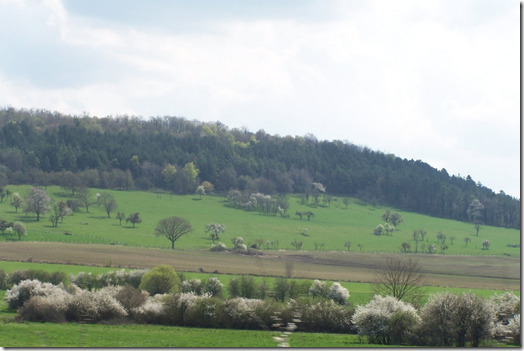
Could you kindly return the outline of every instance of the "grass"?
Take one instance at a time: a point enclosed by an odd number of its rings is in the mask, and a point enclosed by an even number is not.
[[[94,206],[90,206],[90,214],[83,210],[68,217],[54,228],[45,215],[38,223],[35,216],[16,213],[6,199],[0,205],[0,217],[10,221],[20,221],[26,224],[30,235],[24,241],[48,241],[111,244],[146,247],[171,247],[167,239],[154,237],[154,229],[159,220],[174,215],[184,217],[192,223],[194,231],[175,243],[175,247],[186,249],[207,249],[213,244],[204,230],[206,225],[213,222],[224,223],[227,229],[220,240],[231,247],[230,239],[240,236],[251,245],[260,237],[265,241],[279,241],[279,248],[292,250],[291,242],[295,239],[303,242],[302,250],[315,250],[314,242],[323,243],[325,251],[345,251],[344,242],[351,241],[351,251],[374,252],[398,252],[402,241],[411,242],[414,251],[414,244],[411,240],[412,229],[423,229],[428,232],[426,245],[437,244],[436,233],[441,230],[448,238],[446,255],[473,255],[487,256],[494,255],[520,257],[520,249],[510,248],[506,244],[520,244],[520,234],[519,230],[484,226],[477,238],[472,224],[437,218],[393,209],[403,214],[404,222],[392,236],[374,236],[373,229],[382,222],[381,215],[387,209],[360,205],[354,198],[346,209],[339,199],[340,206],[322,207],[300,204],[299,198],[289,197],[291,218],[270,217],[254,212],[247,212],[230,207],[221,196],[205,196],[201,201],[195,195],[175,196],[164,194],[159,197],[156,193],[139,191],[121,191],[92,189],[93,193],[106,191],[114,195],[119,205],[119,210],[126,213],[139,212],[144,222],[133,228],[124,221],[121,226],[113,213],[111,219],[102,211]],[[53,201],[72,198],[71,194],[56,186],[46,188]],[[315,217],[309,221],[293,215],[296,211],[309,211],[315,212]],[[26,195],[30,186],[8,186],[11,191]],[[482,250],[482,242],[486,239],[491,242],[490,250]],[[308,228],[308,237],[299,234],[299,228]],[[463,240],[467,235],[472,241],[466,246]],[[455,240],[452,245],[448,239],[455,235]],[[65,236],[63,232],[71,232],[72,236]]]

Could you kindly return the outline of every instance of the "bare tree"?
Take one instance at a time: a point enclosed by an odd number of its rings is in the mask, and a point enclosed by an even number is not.
[[[113,195],[110,194],[105,192],[99,195],[99,197],[97,193],[98,201],[98,205],[103,208],[106,212],[108,216],[109,219],[110,217],[110,213],[117,209],[118,207],[117,203],[113,196]]]
[[[73,173],[70,171],[65,171],[67,172],[62,173],[60,177],[59,178],[59,184],[62,188],[66,190],[70,190],[72,194],[72,196],[75,196],[75,192],[79,190],[83,185],[83,181],[82,180],[77,174]]]
[[[173,216],[160,221],[155,229],[155,236],[163,236],[170,240],[172,244],[172,249],[174,249],[174,244],[177,240],[183,236],[188,234],[193,229],[189,221],[181,217]]]
[[[381,295],[389,295],[401,300],[416,303],[420,300],[421,296],[425,293],[425,289],[421,285],[425,275],[421,273],[418,261],[411,259],[397,259],[393,258],[387,260],[385,268],[377,273],[375,277],[375,283],[373,286],[373,293]]]
[[[89,206],[94,204],[97,202],[92,199],[92,194],[90,190],[86,187],[81,187],[77,192],[77,196],[81,203],[85,206],[87,214],[88,212],[89,214]]]
[[[346,247],[348,252],[350,251],[351,245],[351,241],[346,241],[344,245],[344,247]]]

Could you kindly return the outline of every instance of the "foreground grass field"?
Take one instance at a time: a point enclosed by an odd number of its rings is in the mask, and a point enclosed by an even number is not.
[[[289,197],[291,218],[271,217],[254,212],[247,212],[230,207],[222,197],[206,196],[201,200],[192,195],[178,196],[138,191],[119,191],[92,189],[93,193],[106,191],[113,194],[119,205],[119,210],[126,213],[139,212],[143,221],[134,228],[124,222],[121,226],[113,213],[111,218],[94,206],[90,206],[90,213],[86,213],[84,209],[67,218],[55,228],[45,215],[38,223],[35,216],[16,212],[7,199],[0,203],[0,217],[10,221],[20,221],[26,224],[29,234],[23,241],[46,241],[111,244],[146,247],[170,247],[170,242],[164,238],[157,238],[152,234],[159,220],[174,215],[187,218],[195,229],[192,233],[176,242],[175,247],[186,249],[208,249],[212,242],[204,230],[206,225],[213,222],[225,224],[227,229],[220,240],[231,247],[230,239],[240,236],[251,245],[259,238],[265,241],[277,242],[280,249],[292,250],[291,242],[296,239],[303,242],[302,250],[313,251],[316,244],[324,243],[324,251],[345,251],[345,242],[351,241],[351,251],[366,252],[398,252],[402,242],[409,242],[415,252],[415,245],[411,237],[412,229],[425,229],[428,233],[424,245],[435,244],[440,247],[435,235],[440,231],[448,237],[446,255],[503,256],[520,257],[520,249],[507,247],[508,244],[520,244],[520,234],[518,230],[484,226],[477,237],[471,224],[400,211],[405,221],[392,236],[373,236],[373,229],[382,222],[381,216],[386,208],[378,208],[362,205],[352,198],[347,210],[340,199],[329,207],[302,205],[297,197]],[[71,194],[58,187],[53,186],[46,189],[53,200],[68,199],[72,198]],[[30,186],[7,186],[9,190],[25,197]],[[301,220],[293,214],[297,211],[312,211],[316,216],[309,221],[305,218]],[[490,250],[482,250],[482,242],[487,239],[491,242]],[[299,234],[299,228],[308,228],[308,237]],[[472,240],[466,245],[463,240],[467,235]],[[73,236],[64,236],[63,232],[70,232]],[[456,240],[450,242],[452,235]]]

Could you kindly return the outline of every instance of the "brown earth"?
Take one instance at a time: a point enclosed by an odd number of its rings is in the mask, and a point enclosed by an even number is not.
[[[412,257],[418,259],[422,270],[426,275],[426,284],[433,286],[439,286],[509,290],[520,290],[520,258],[439,255],[419,254],[415,255],[370,253],[271,251],[259,256],[250,256],[227,253],[215,253],[207,251],[190,251],[87,244],[80,244],[25,242],[0,242],[0,260],[15,260],[52,263],[107,266],[131,268],[151,268],[159,264],[169,264],[179,271],[197,271],[202,267],[208,273],[216,270],[220,273],[239,274],[251,274],[267,276],[285,276],[285,261],[294,262],[294,277],[300,278],[363,282],[371,282],[376,272],[384,267],[387,259],[394,257]]]

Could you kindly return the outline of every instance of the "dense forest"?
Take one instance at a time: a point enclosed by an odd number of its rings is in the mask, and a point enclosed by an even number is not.
[[[73,188],[81,185],[125,189],[134,188],[143,189],[160,188],[179,193],[192,193],[202,181],[220,191],[237,190],[267,194],[302,194],[308,202],[320,183],[327,194],[339,196],[354,196],[373,205],[383,204],[434,216],[465,221],[481,221],[485,224],[520,229],[520,200],[507,195],[502,191],[495,193],[470,177],[450,176],[445,169],[438,170],[419,160],[408,160],[342,141],[319,141],[314,135],[294,136],[269,135],[263,129],[254,133],[244,129],[231,129],[219,122],[206,123],[170,116],[145,119],[129,116],[106,117],[72,116],[44,110],[32,110],[8,108],[0,108],[0,185],[29,183],[42,186],[69,183]],[[473,211],[471,205],[476,198],[482,205]]]

